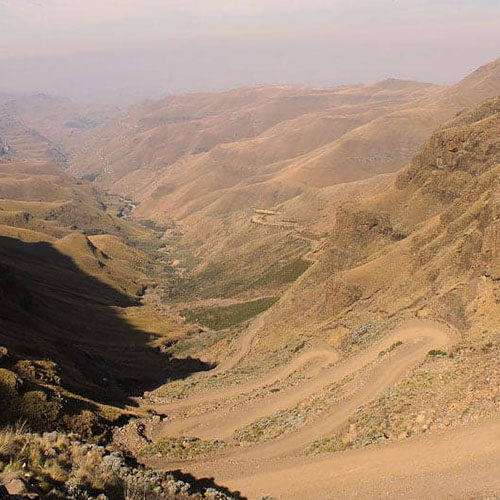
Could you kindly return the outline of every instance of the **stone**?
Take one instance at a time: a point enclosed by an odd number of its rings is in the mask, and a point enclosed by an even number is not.
[[[416,423],[420,424],[424,422],[425,420],[425,415],[423,414],[419,414],[416,418]]]
[[[52,432],[47,432],[43,433],[43,438],[47,440],[48,442],[52,443],[58,440],[58,433],[55,431]]]

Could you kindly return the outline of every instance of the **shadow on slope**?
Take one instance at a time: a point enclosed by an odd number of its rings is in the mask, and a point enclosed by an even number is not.
[[[168,379],[174,380],[186,377],[194,372],[208,370],[214,366],[193,358],[178,359],[160,352],[151,345],[154,336],[133,327],[120,316],[118,308],[140,307],[140,303],[85,273],[70,259],[45,242],[29,243],[6,237],[0,237],[0,343],[10,351],[0,365],[7,363],[17,371],[22,368],[21,376],[55,385],[59,385],[74,394],[101,403],[111,404],[122,407],[132,402],[129,397],[141,395],[145,390],[151,390]]]
[[[202,478],[198,478],[188,473],[183,472],[179,470],[169,472],[178,480],[180,480],[192,485],[194,491],[203,491],[209,489],[214,489],[222,492],[232,498],[236,500],[248,500],[247,497],[242,495],[241,492],[236,490],[234,491],[217,483],[213,477]]]

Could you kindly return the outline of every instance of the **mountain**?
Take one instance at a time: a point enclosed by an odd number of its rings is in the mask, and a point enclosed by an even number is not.
[[[87,181],[76,181],[64,171],[68,142],[55,144],[33,127],[36,121],[44,133],[54,131],[54,140],[66,134],[60,124],[61,110],[50,111],[55,100],[36,96],[25,102],[44,101],[43,109],[27,106],[26,110],[20,109],[18,101],[8,100],[0,121],[0,345],[0,496],[20,498],[130,498],[130,494],[146,497],[178,499],[199,498],[209,489],[222,499],[232,500],[229,490],[210,481],[200,482],[177,473],[158,473],[144,467],[133,458],[110,448],[113,429],[126,422],[148,417],[150,412],[138,406],[136,398],[146,390],[156,388],[168,379],[175,380],[212,366],[195,358],[172,355],[165,349],[186,336],[187,328],[160,303],[154,290],[158,282],[167,282],[174,273],[158,232],[127,220],[130,202],[99,192]]]
[[[342,330],[342,326],[394,317],[400,314],[439,319],[471,334],[498,329],[498,280],[500,269],[499,206],[500,178],[500,98],[495,98],[472,110],[463,112],[437,130],[411,161],[381,193],[365,196],[338,209],[333,226],[314,265],[296,281],[267,318],[266,332],[270,337],[277,328],[291,336],[315,337]],[[258,344],[265,350],[265,341]]]
[[[91,172],[98,175],[97,181],[106,188],[140,202],[136,215],[163,221],[168,216],[181,220],[197,212],[208,211],[216,203],[218,211],[239,209],[234,200],[234,194],[245,198],[244,207],[250,203],[269,208],[313,186],[320,187],[357,180],[399,169],[438,125],[461,109],[497,94],[500,64],[498,60],[476,71],[455,86],[444,88],[427,84],[390,80],[371,85],[325,89],[282,87],[264,87],[243,89],[217,94],[191,94],[176,96],[135,106],[128,114],[100,130],[98,140],[89,142],[72,161],[72,172],[78,175]]]
[[[358,183],[355,193],[337,207],[327,234],[309,255],[310,265],[277,300],[245,329],[220,331],[218,342],[197,347],[181,342],[185,349],[219,362],[215,371],[167,384],[144,398],[142,405],[169,414],[169,419],[149,429],[152,442],[138,451],[149,464],[158,468],[173,466],[214,478],[254,499],[269,494],[285,498],[332,498],[332,490],[340,498],[409,497],[422,498],[442,497],[443,483],[449,496],[485,497],[499,490],[497,466],[500,449],[494,438],[499,429],[498,369],[500,314],[500,96],[461,113],[437,129],[399,173]],[[296,208],[293,200],[280,206],[280,211],[262,210],[254,215],[256,223],[278,233],[291,217],[287,207]],[[214,307],[202,319],[224,318],[224,310]]]
[[[25,419],[33,429],[73,429],[88,435],[103,435],[109,431],[110,422],[134,414],[132,396],[158,384],[167,377],[175,378],[205,367],[195,359],[175,359],[158,351],[158,344],[183,335],[185,328],[155,304],[154,289],[159,280],[167,281],[173,272],[157,232],[123,218],[124,200],[97,192],[88,181],[76,181],[64,171],[64,156],[49,140],[11,116],[0,120],[2,136],[0,162],[0,392],[4,402],[0,419],[3,424]]]
[[[87,496],[114,491],[119,499],[131,484],[142,484],[139,496],[183,494],[192,483],[204,498],[280,497],[285,498],[330,498],[333,487],[341,497],[408,496],[408,484],[418,498],[450,496],[493,497],[497,491],[499,385],[500,173],[500,61],[495,61],[450,87],[394,80],[368,85],[322,89],[279,86],[241,89],[217,94],[188,94],[138,104],[116,119],[112,109],[88,107],[50,96],[0,96],[0,373],[1,425],[25,420],[34,431],[61,430],[43,435],[9,429],[0,431],[0,489],[11,473],[46,492],[72,496],[74,477]],[[140,467],[131,458],[80,442],[84,439],[119,448],[155,469],[171,470],[187,484]]]
[[[435,129],[470,103],[499,92],[500,63],[498,59],[451,87],[395,80],[388,80],[375,84],[325,89],[286,87],[264,87],[240,89],[218,94],[185,94],[136,105],[117,120],[96,129],[71,151],[69,172],[77,176],[91,176],[99,187],[135,201],[134,217],[153,221],[167,230],[164,239],[172,250],[180,268],[187,268],[191,284],[175,286],[186,290],[185,299],[238,296],[242,299],[279,296],[289,283],[276,283],[276,274],[286,274],[289,268],[294,280],[309,264],[301,258],[322,239],[322,231],[332,223],[336,207],[356,192],[355,183],[400,169]],[[280,212],[285,204],[294,204],[293,223],[280,224],[282,231],[277,232],[255,222],[254,209]]]

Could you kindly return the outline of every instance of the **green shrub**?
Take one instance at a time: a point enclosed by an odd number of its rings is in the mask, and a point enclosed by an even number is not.
[[[199,308],[182,310],[181,313],[189,323],[198,323],[215,330],[222,330],[237,325],[246,321],[266,310],[270,307],[277,301],[277,297],[270,297],[223,307],[209,308]]]

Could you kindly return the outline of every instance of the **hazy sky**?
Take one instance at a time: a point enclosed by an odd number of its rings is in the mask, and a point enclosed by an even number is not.
[[[297,83],[319,85],[371,81],[390,76],[448,83],[456,80],[479,65],[500,56],[500,0],[0,0],[0,90],[41,91],[86,96],[143,96],[186,90],[207,90],[264,83]]]

